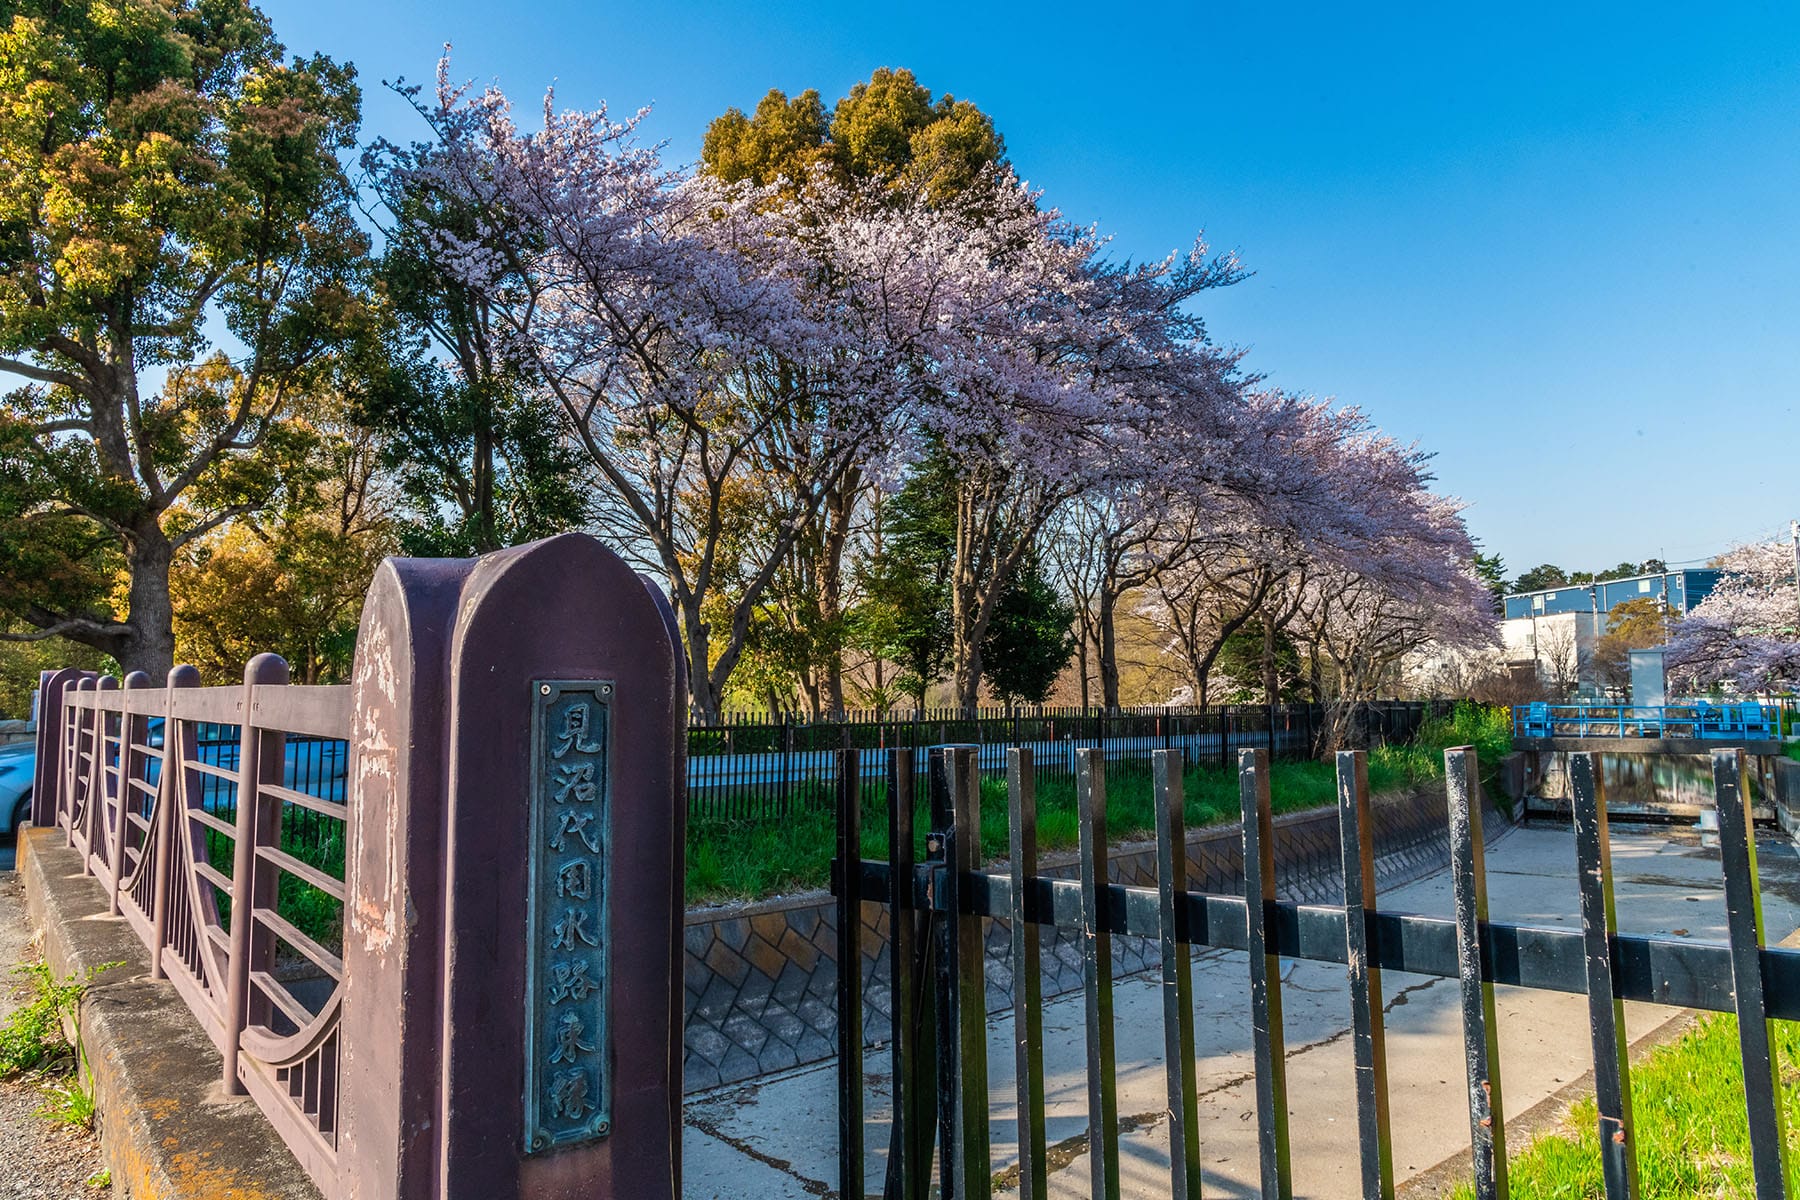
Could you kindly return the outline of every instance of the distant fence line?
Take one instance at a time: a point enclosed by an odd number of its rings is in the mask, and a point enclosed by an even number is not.
[[[689,717],[686,793],[689,820],[704,822],[774,819],[801,809],[830,804],[836,749],[863,749],[862,771],[868,786],[886,778],[890,753],[910,749],[920,763],[926,746],[955,743],[978,745],[981,770],[994,777],[1004,773],[1007,747],[1032,747],[1041,777],[1073,776],[1077,750],[1097,747],[1118,767],[1146,769],[1157,750],[1182,749],[1188,763],[1225,766],[1236,749],[1263,748],[1275,759],[1293,761],[1316,756],[1326,711],[1320,705],[1226,705],[1113,710],[1070,708],[931,710],[895,714],[851,713],[840,720],[761,712],[725,714],[711,720]],[[314,797],[342,804],[350,749],[344,739],[290,736],[285,742],[285,786]],[[1356,740],[1363,744],[1410,739],[1429,716],[1449,709],[1445,701],[1380,701],[1358,706]],[[239,731],[237,726],[198,722],[194,746],[201,762],[226,772],[236,769]],[[291,813],[292,836],[327,853],[341,854],[342,827],[311,810]],[[232,820],[234,800],[224,779],[208,774],[196,787],[204,808]],[[160,722],[153,722],[150,741],[160,747]]]
[[[1182,749],[1188,763],[1227,766],[1234,750],[1265,748],[1275,760],[1314,758],[1328,717],[1322,705],[1151,706],[1116,710],[1089,708],[946,709],[893,713],[853,712],[840,719],[811,719],[802,714],[756,712],[689,717],[687,802],[690,821],[757,820],[831,803],[835,750],[860,749],[865,787],[886,778],[891,753],[910,750],[921,765],[925,747],[954,743],[980,746],[978,760],[984,774],[1003,775],[1007,747],[1032,747],[1039,777],[1074,776],[1077,749],[1100,748],[1109,762],[1147,770],[1156,750]],[[1410,739],[1429,716],[1448,711],[1449,702],[1387,700],[1357,705],[1353,730],[1358,745]]]

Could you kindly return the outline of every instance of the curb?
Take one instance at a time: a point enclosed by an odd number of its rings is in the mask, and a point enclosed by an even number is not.
[[[81,1002],[81,1036],[92,1078],[99,1137],[116,1196],[131,1200],[320,1200],[320,1193],[249,1097],[226,1097],[221,1084],[222,1060],[171,984],[149,978],[149,952],[122,918],[106,916],[106,895],[96,880],[81,874],[78,853],[64,845],[56,829],[25,828],[18,839],[17,869],[24,886],[27,916],[42,932],[44,959],[59,978],[81,975],[105,963],[121,964],[94,975]]]

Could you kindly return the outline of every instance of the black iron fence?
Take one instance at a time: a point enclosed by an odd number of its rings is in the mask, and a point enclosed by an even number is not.
[[[1082,946],[1086,1037],[1087,1150],[1094,1198],[1120,1195],[1120,1131],[1114,1046],[1112,936],[1144,937],[1160,948],[1170,1142],[1168,1195],[1183,1200],[1202,1195],[1191,948],[1245,950],[1251,1002],[1260,1194],[1292,1195],[1282,1017],[1282,957],[1345,965],[1349,993],[1362,1196],[1394,1196],[1381,971],[1386,969],[1458,980],[1474,1185],[1478,1200],[1501,1200],[1509,1194],[1494,985],[1587,995],[1595,1078],[1598,1140],[1607,1200],[1629,1200],[1638,1194],[1637,1129],[1632,1111],[1624,1000],[1737,1014],[1755,1189],[1760,1200],[1786,1196],[1787,1157],[1771,1019],[1800,1020],[1800,951],[1765,946],[1744,754],[1735,748],[1712,754],[1728,937],[1721,945],[1618,932],[1602,779],[1589,753],[1571,755],[1575,839],[1570,864],[1579,877],[1581,929],[1537,928],[1489,920],[1476,751],[1465,746],[1444,753],[1454,918],[1382,912],[1376,893],[1366,755],[1352,751],[1337,755],[1343,902],[1307,906],[1276,900],[1268,749],[1238,750],[1245,888],[1241,895],[1203,894],[1187,887],[1180,750],[1152,752],[1159,866],[1155,888],[1109,884],[1106,825],[1106,761],[1099,749],[1077,751],[1081,868],[1078,882],[1037,874],[1034,752],[1025,747],[1008,752],[1009,864],[1003,871],[980,870],[981,800],[977,747],[943,746],[929,751],[927,861],[914,862],[913,805],[889,805],[889,860],[862,860],[859,751],[840,751],[837,779],[838,845],[834,870],[840,962],[856,962],[863,903],[884,905],[890,929],[893,1115],[886,1146],[885,1200],[926,1200],[937,1177],[945,1197],[982,1200],[993,1192],[983,920],[1000,919],[1011,929],[1019,1200],[1042,1200],[1049,1193],[1038,932],[1045,925],[1072,932]],[[838,971],[840,1196],[865,1195],[863,974]],[[890,787],[904,795],[917,786],[912,755],[889,757]]]
[[[1235,750],[1258,747],[1277,760],[1309,759],[1317,755],[1327,716],[1319,705],[1227,705],[1122,709],[1042,708],[919,711],[898,714],[852,713],[841,719],[812,720],[797,714],[748,713],[689,719],[687,798],[689,821],[750,820],[783,816],[802,806],[826,806],[833,795],[838,750],[857,749],[863,780],[871,784],[887,778],[891,758],[910,754],[922,770],[925,747],[953,743],[977,746],[980,771],[993,778],[1005,773],[1008,748],[1030,747],[1040,776],[1074,776],[1080,750],[1098,747],[1114,770],[1147,771],[1156,752],[1179,748],[1190,763],[1212,763],[1227,770]],[[1448,709],[1444,702],[1394,700],[1359,705],[1354,715],[1353,740],[1363,746],[1410,739],[1429,716]]]

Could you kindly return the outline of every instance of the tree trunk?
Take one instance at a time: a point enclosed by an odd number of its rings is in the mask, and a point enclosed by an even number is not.
[[[130,629],[117,656],[123,672],[144,671],[155,684],[165,681],[176,657],[169,578],[174,549],[154,514],[141,521],[126,552],[130,578],[126,622]]]
[[[1099,668],[1104,706],[1108,711],[1117,710],[1120,704],[1120,683],[1117,659],[1115,622],[1116,598],[1111,587],[1103,585],[1100,592],[1099,627]]]
[[[859,473],[851,470],[842,484],[832,490],[824,508],[824,532],[820,558],[818,587],[821,628],[828,630],[832,640],[823,675],[823,702],[832,718],[842,718],[845,710],[844,699],[842,615],[842,566],[860,481]]]
[[[714,687],[709,665],[709,627],[700,614],[700,606],[696,599],[689,597],[679,601],[681,629],[688,659],[688,677],[691,707],[702,720],[712,721],[718,718],[720,709],[719,696]]]
[[[1275,642],[1275,628],[1265,612],[1262,623],[1262,656],[1263,682],[1266,704],[1273,705],[1277,703],[1279,684],[1276,667]]]

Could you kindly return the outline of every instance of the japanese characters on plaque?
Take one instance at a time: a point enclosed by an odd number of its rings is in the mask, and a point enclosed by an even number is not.
[[[610,1132],[610,1032],[608,1008],[609,953],[606,924],[609,845],[609,722],[614,686],[604,681],[537,681],[533,716],[530,935],[527,943],[526,1150],[530,1154],[605,1136]]]

